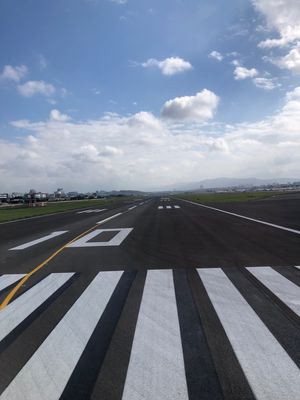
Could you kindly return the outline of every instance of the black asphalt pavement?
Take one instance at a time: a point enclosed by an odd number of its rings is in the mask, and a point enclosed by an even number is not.
[[[149,400],[228,399],[300,399],[300,268],[300,199],[296,198],[203,206],[172,198],[150,198],[116,206],[106,206],[0,224],[0,302],[4,300],[21,278],[32,271],[50,257],[50,261],[24,282],[6,307],[0,312],[0,399],[54,399],[145,399]]]

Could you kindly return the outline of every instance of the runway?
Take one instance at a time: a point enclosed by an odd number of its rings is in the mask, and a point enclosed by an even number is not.
[[[0,225],[0,301],[7,306],[0,311],[0,399],[154,399],[257,399],[267,400],[298,399],[300,390],[300,234],[300,207],[294,204],[298,200],[268,201],[247,204],[202,206],[177,199],[151,198],[114,207],[94,208]],[[11,290],[19,284],[18,291]]]

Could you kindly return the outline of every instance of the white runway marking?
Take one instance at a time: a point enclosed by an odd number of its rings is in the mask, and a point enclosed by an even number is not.
[[[97,213],[108,210],[106,209],[89,209],[91,210],[86,210],[78,212],[77,213],[77,214],[88,213]]]
[[[195,205],[223,213],[251,221],[259,223],[265,225],[283,230],[294,233],[299,234],[300,234],[300,231],[275,224],[256,219],[245,216],[238,214],[230,212],[224,210],[198,203],[197,203],[190,201],[181,199],[181,200],[189,203]]]
[[[153,399],[158,400],[188,400],[188,396],[183,355],[173,279],[172,270],[148,271],[134,338],[122,400],[135,400],[142,399],[149,400]]]
[[[62,393],[82,353],[100,318],[123,272],[117,271],[115,272],[100,272],[51,333],[2,394],[1,400],[39,400],[43,399],[52,400],[58,400]]]
[[[129,208],[128,209],[128,210],[132,210],[136,208],[138,206],[135,205]]]
[[[5,274],[7,275],[2,275],[0,278],[0,291],[4,289],[14,283],[21,279],[21,278],[25,276],[25,274]]]
[[[44,279],[26,292],[11,303],[0,312],[0,341],[4,338],[37,308],[42,304],[65,283],[75,274],[73,273],[53,273]]]
[[[247,270],[251,272],[257,279],[271,291],[284,303],[290,308],[300,317],[300,287],[293,283],[276,271],[269,267],[248,267]]]
[[[221,269],[212,268],[214,269],[199,269],[197,270],[229,339],[235,353],[257,400],[280,400],[284,399],[295,400],[299,400],[300,386],[300,371],[296,365],[279,343],[271,333]]]
[[[70,243],[67,247],[73,248],[82,247],[98,247],[115,246],[119,246],[131,232],[134,228],[115,228],[111,229],[98,229],[93,231],[82,237],[74,242]],[[103,232],[118,232],[113,238],[108,241],[104,242],[88,242],[92,239],[97,236],[101,234]]]
[[[172,207],[170,206],[166,206],[166,209],[172,209]]]
[[[181,207],[177,205],[174,206],[175,209],[179,209]]]
[[[300,266],[296,266],[294,267],[300,270]]]
[[[48,235],[38,239],[32,241],[16,247],[9,249],[10,250],[22,250],[30,247],[43,242],[51,239],[67,232],[69,231],[56,231],[58,232],[54,232]]]
[[[103,224],[110,220],[115,218],[123,214],[122,212],[115,214],[105,219],[98,222],[97,221],[97,225]]]
[[[158,206],[158,209],[163,209],[163,206]]]

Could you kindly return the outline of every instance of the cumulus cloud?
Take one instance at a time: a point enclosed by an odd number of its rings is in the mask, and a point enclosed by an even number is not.
[[[204,89],[193,96],[188,96],[178,97],[170,100],[165,103],[162,109],[162,116],[166,118],[180,120],[188,120],[202,122],[212,119],[217,108],[219,102],[219,98],[216,94],[209,90]]]
[[[3,191],[24,190],[34,187],[39,190],[52,190],[60,186],[68,190],[119,189],[123,188],[150,189],[173,185],[177,182],[186,182],[221,176],[244,177],[248,175],[269,178],[286,177],[299,178],[300,164],[300,86],[285,95],[282,108],[270,117],[255,122],[227,125],[215,122],[203,124],[191,123],[187,121],[165,121],[145,111],[127,117],[109,113],[97,120],[79,121],[70,120],[58,122],[50,118],[37,122],[26,120],[12,122],[12,130],[19,139],[9,140],[0,140],[0,185]],[[19,129],[24,135],[21,140]]]
[[[10,65],[5,65],[1,74],[0,75],[0,80],[6,80],[15,82],[19,82],[28,72],[28,68],[24,65],[16,66],[14,67]]]
[[[43,81],[29,81],[17,87],[20,94],[25,97],[31,97],[37,94],[48,96],[54,95],[56,91],[55,87],[51,84],[47,83]]]
[[[248,69],[244,67],[238,66],[237,66],[234,71],[234,76],[235,80],[243,80],[248,78],[252,78],[258,75],[258,71],[254,68]]]
[[[159,60],[152,58],[141,64],[143,68],[158,68],[162,73],[164,75],[170,76],[184,72],[192,69],[192,65],[187,61],[179,57],[169,57],[171,58],[167,58],[164,60]]]
[[[223,56],[220,52],[216,51],[212,51],[209,55],[208,57],[214,59],[218,61],[222,61],[224,57]]]
[[[51,109],[50,115],[49,117],[51,121],[61,122],[65,122],[71,119],[69,115],[61,113],[59,110],[55,109],[53,109],[52,111]]]
[[[298,46],[292,49],[291,49],[289,53],[283,57],[271,60],[272,62],[278,66],[283,69],[287,69],[298,74],[300,74],[300,46]]]
[[[281,86],[274,78],[257,77],[253,79],[253,83],[259,88],[269,91]]]
[[[253,4],[259,12],[263,14],[266,19],[269,28],[275,29],[279,33],[279,38],[269,38],[263,41],[258,45],[262,48],[269,48],[283,46],[296,41],[300,39],[300,2],[297,0],[252,0]]]

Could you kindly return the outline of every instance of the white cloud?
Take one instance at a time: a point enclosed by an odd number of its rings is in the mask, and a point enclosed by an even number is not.
[[[20,94],[25,97],[31,97],[37,94],[40,94],[45,96],[49,96],[54,95],[56,91],[55,87],[51,84],[47,83],[43,81],[29,81],[24,84],[17,87]]]
[[[223,56],[220,52],[216,51],[213,51],[209,54],[209,58],[215,59],[219,61],[222,61],[224,57]]]
[[[244,67],[238,66],[237,66],[234,71],[234,76],[235,80],[243,80],[248,78],[252,78],[258,75],[258,71],[254,68],[248,69]]]
[[[262,48],[269,48],[288,45],[288,44],[300,39],[300,4],[299,0],[252,0],[253,4],[259,12],[263,14],[266,19],[269,28],[275,29],[279,34],[279,38],[273,38],[262,41],[259,45]]]
[[[211,91],[205,89],[193,96],[178,97],[170,100],[165,103],[162,110],[162,116],[171,119],[185,120],[200,121],[206,121],[213,118],[215,112],[217,108],[219,102],[219,98],[216,94]]]
[[[7,80],[11,81],[18,82],[28,73],[28,68],[24,65],[16,66],[14,67],[10,65],[5,65],[3,69],[3,71],[0,75],[0,80]]]
[[[287,69],[298,74],[300,74],[300,46],[292,49],[290,51],[286,56],[277,59],[273,59],[272,62],[278,66],[283,69]]]
[[[71,118],[67,115],[62,113],[58,110],[57,109],[53,109],[52,111],[51,109],[50,115],[49,117],[51,121],[61,122],[65,122],[70,120]]]
[[[143,68],[159,68],[162,73],[163,74],[169,76],[184,72],[192,69],[192,65],[187,61],[181,58],[177,57],[170,57],[160,61],[153,58],[152,58],[141,64]]]
[[[300,86],[286,95],[281,109],[272,116],[252,123],[226,125],[221,123],[192,124],[188,121],[177,121],[173,123],[157,118],[149,112],[142,112],[126,117],[110,113],[97,120],[81,121],[55,121],[48,117],[45,121],[33,122],[26,120],[12,122],[12,130],[16,128],[26,135],[20,140],[0,140],[0,185],[3,191],[27,190],[31,187],[41,190],[52,190],[60,186],[68,190],[84,190],[134,188],[146,189],[172,185],[178,182],[186,182],[221,176],[278,178],[283,177],[299,178],[300,164]],[[20,137],[20,132],[16,131],[16,136]]]
[[[276,83],[276,79],[273,78],[257,77],[253,79],[253,83],[259,88],[266,90],[272,90],[276,88],[281,86],[277,81]]]

